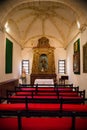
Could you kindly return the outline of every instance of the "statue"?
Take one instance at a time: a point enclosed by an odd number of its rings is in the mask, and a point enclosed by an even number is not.
[[[42,58],[41,63],[41,71],[45,71],[47,68],[47,62],[45,58]]]
[[[21,77],[22,79],[22,83],[25,84],[26,82],[26,72],[24,68],[23,68]]]
[[[42,54],[41,56],[40,54],[39,63],[39,70],[42,72],[47,71],[48,67],[48,59],[46,54]]]

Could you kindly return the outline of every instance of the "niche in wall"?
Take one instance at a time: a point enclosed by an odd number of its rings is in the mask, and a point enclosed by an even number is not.
[[[39,58],[39,70],[42,71],[47,71],[48,67],[48,58],[46,54],[41,54]]]
[[[32,70],[32,74],[55,74],[55,69],[54,54],[54,50],[55,48],[50,46],[49,41],[50,40],[45,37],[41,37],[38,41],[37,47],[34,47],[33,50],[33,59]]]

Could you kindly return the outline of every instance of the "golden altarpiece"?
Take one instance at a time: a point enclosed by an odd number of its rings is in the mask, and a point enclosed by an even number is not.
[[[32,67],[31,80],[31,84],[34,84],[35,79],[52,79],[56,80],[55,68],[54,55],[54,47],[51,47],[49,43],[49,39],[45,38],[47,37],[43,37],[39,39],[38,42],[37,47],[34,47],[33,50],[34,54],[33,52],[33,60]]]

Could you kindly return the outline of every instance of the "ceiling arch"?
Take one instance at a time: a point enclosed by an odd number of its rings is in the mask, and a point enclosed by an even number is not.
[[[53,42],[53,46],[66,48],[66,47],[69,43],[79,32],[80,31],[77,26],[77,19],[80,23],[80,24],[84,24],[84,21],[85,23],[87,17],[84,17],[84,12],[81,7],[76,3],[71,0],[70,1],[66,0],[66,2],[63,0],[49,0],[51,1],[43,0],[45,1],[39,0],[40,1],[36,0],[35,1],[31,0],[30,2],[27,0],[19,0],[19,2],[15,3],[10,1],[12,0],[8,0],[11,6],[10,7],[4,3],[2,6],[3,7],[8,9],[7,13],[7,15],[5,11],[3,16],[3,12],[2,10],[3,19],[1,16],[1,24],[4,26],[7,21],[8,25],[9,31],[6,32],[17,41],[22,48],[23,48],[35,46],[37,45],[34,43],[38,41],[38,38],[45,36],[49,38],[51,43]],[[33,40],[33,45],[32,43]],[[82,23],[81,22],[82,20]],[[86,23],[85,24],[86,26]]]

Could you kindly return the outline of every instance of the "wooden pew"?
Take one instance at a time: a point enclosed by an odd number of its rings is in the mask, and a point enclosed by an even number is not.
[[[27,90],[24,90],[20,91],[7,91],[7,99],[9,96],[11,102],[11,98],[13,98],[15,103],[15,99],[18,98],[25,98],[26,97],[30,99],[35,101],[36,102],[51,102],[51,100],[55,102],[57,102],[58,99],[64,98],[67,99],[65,98],[74,99],[84,99],[85,97],[85,90],[81,91],[70,91],[66,92],[68,91],[57,92],[53,90],[53,91],[40,90],[37,92],[34,90],[29,90],[25,91]],[[18,102],[20,102],[19,100]],[[16,101],[17,103],[17,100]]]
[[[71,129],[74,130],[75,130],[76,118],[79,117],[87,117],[87,104],[72,104],[72,105],[70,104],[66,104],[66,103],[65,99],[61,99],[63,100],[60,100],[60,105],[62,101],[62,110],[61,108],[61,104],[60,106],[56,106],[57,105],[59,104],[55,104],[55,105],[55,107],[52,106],[50,107],[51,104],[50,104],[49,103],[49,107],[44,106],[46,107],[41,107],[41,103],[39,106],[40,107],[35,107],[35,105],[34,103],[32,107],[31,105],[33,104],[28,103],[28,98],[26,102],[27,104],[26,110],[24,105],[23,107],[24,104],[18,104],[20,105],[16,104],[0,104],[0,117],[7,116],[5,117],[9,116],[14,117],[12,116],[17,116],[18,118],[18,129],[20,130],[22,129],[22,125],[21,118],[24,117],[38,117],[36,116],[40,117],[44,116],[45,117],[56,117],[54,116],[59,117],[64,117],[62,118],[66,117],[65,119],[65,120],[69,119],[67,117],[71,117],[72,119],[72,125]],[[67,99],[66,98],[67,102],[68,103],[69,99]],[[86,101],[87,99],[83,99]],[[0,121],[1,123],[1,119],[2,119],[1,117]],[[86,121],[87,123],[87,118]],[[38,105],[37,103],[36,105]],[[5,106],[7,105],[7,107]]]

